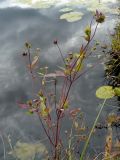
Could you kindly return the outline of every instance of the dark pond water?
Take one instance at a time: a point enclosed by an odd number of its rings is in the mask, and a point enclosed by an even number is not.
[[[7,147],[7,142],[6,138],[10,133],[13,145],[17,140],[19,140],[28,142],[32,141],[33,142],[38,140],[44,138],[39,122],[36,116],[29,116],[25,114],[25,112],[18,107],[17,102],[21,101],[23,102],[27,100],[32,97],[31,80],[29,74],[26,69],[26,65],[22,55],[24,43],[27,40],[31,42],[33,47],[41,49],[40,61],[42,65],[44,64],[50,66],[50,70],[54,70],[58,64],[61,65],[60,56],[57,49],[53,44],[53,40],[57,38],[64,54],[65,54],[71,51],[75,52],[79,51],[79,47],[84,42],[82,37],[84,28],[90,21],[92,16],[91,12],[86,10],[82,5],[77,6],[77,11],[82,11],[84,14],[81,20],[71,23],[70,23],[65,20],[59,20],[60,14],[59,10],[64,7],[60,5],[46,9],[22,8],[17,5],[17,6],[12,7],[12,2],[7,1],[3,0],[5,1],[0,1],[0,133],[3,137]],[[95,96],[95,92],[98,87],[104,83],[104,64],[100,63],[94,68],[89,72],[80,78],[76,84],[75,84],[71,94],[71,103],[75,106],[79,106],[85,114],[86,119],[86,123],[90,126],[95,118],[97,113],[99,109],[98,104],[103,101],[98,100]],[[101,41],[102,44],[109,44],[110,42],[109,32],[113,31],[113,29],[116,23],[117,15],[111,12],[106,13],[106,22],[99,26],[99,29],[96,35],[95,39]],[[88,67],[93,64],[94,64],[98,57],[104,54],[99,48],[97,52],[93,55],[87,59],[85,66]],[[113,107],[106,107],[102,113],[101,117],[101,121],[106,115],[108,111],[112,111]],[[2,142],[0,139],[0,160],[4,159],[3,158],[3,151]],[[117,4],[117,1],[108,2],[109,7]],[[115,99],[111,101],[117,106],[117,101]],[[92,147],[96,146],[95,141],[91,145]],[[102,132],[100,132],[98,136],[102,136]],[[37,86],[34,91],[38,91]],[[65,125],[68,126],[67,122]],[[75,104],[73,103],[78,102]]]

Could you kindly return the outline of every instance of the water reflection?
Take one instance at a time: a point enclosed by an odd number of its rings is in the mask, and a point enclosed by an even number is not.
[[[11,134],[14,141],[20,139],[24,139],[28,141],[31,139],[39,139],[42,137],[42,133],[41,129],[36,131],[37,128],[40,128],[38,120],[36,116],[31,117],[27,116],[18,108],[17,103],[19,101],[24,101],[30,97],[31,97],[31,81],[28,73],[26,72],[25,63],[21,55],[23,46],[25,41],[28,40],[33,44],[34,48],[40,47],[41,49],[40,61],[42,65],[46,63],[53,70],[58,64],[61,65],[60,57],[57,50],[53,44],[53,39],[58,38],[59,42],[64,54],[68,53],[70,51],[76,52],[79,51],[80,44],[84,43],[83,39],[82,39],[84,27],[90,22],[91,16],[87,10],[81,21],[74,23],[68,23],[68,22],[59,20],[59,13],[57,8],[50,9],[41,11],[30,8],[23,9],[15,7],[13,8],[8,8],[0,9],[0,132],[4,135]],[[79,83],[75,85],[75,89],[73,91],[71,95],[71,100],[74,105],[74,101],[78,101],[78,105],[85,111],[88,121],[92,122],[96,114],[96,109],[98,102],[95,98],[95,91],[98,86],[103,84],[104,79],[104,75],[103,66],[104,65],[100,64],[87,74],[80,79]],[[99,31],[96,36],[96,38],[104,42],[109,42],[109,38],[106,38],[106,33],[109,34],[108,31],[114,29],[115,21],[116,17],[109,15],[105,23],[100,26]],[[96,61],[96,58],[90,57],[86,62],[86,64],[93,63]],[[1,160],[3,156],[2,146],[1,145],[0,154]],[[102,53],[100,51],[96,56]]]

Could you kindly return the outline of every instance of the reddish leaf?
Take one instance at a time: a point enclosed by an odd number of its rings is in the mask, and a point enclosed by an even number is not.
[[[59,71],[55,71],[55,73],[50,73],[45,75],[45,78],[52,78],[61,77],[65,77],[65,74],[63,72]]]
[[[70,116],[74,117],[81,111],[80,108],[76,108],[78,109],[72,109],[70,112]]]
[[[32,64],[31,62],[31,66],[29,65],[28,64],[28,68],[32,68],[31,69],[35,68],[36,65],[39,59],[39,56],[35,56],[33,59]]]
[[[57,76],[61,77],[65,77],[65,76],[64,72],[60,71],[55,71],[56,75]]]
[[[25,109],[29,108],[29,105],[27,104],[22,103],[18,103],[19,107],[23,109]]]

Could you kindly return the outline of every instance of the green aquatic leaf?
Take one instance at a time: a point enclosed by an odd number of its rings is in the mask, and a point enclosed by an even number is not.
[[[34,160],[36,154],[40,154],[42,155],[47,151],[45,146],[41,143],[28,143],[17,141],[17,142],[12,151],[8,153],[10,154],[14,157],[20,160]]]
[[[46,0],[45,2],[41,1],[42,2],[37,2],[31,6],[35,7],[33,8],[42,8],[40,9],[44,8],[42,9],[46,8],[46,9],[51,7],[52,5],[50,2],[49,4]]]
[[[40,1],[36,1],[35,4],[34,2],[32,6],[35,8],[42,8],[40,9],[44,8],[42,9],[46,8],[49,8],[55,5],[56,4],[56,0],[38,0]]]
[[[86,27],[84,31],[87,36],[90,36],[91,34],[91,27],[90,26],[86,26]]]
[[[27,4],[31,6],[29,7],[38,8],[42,8],[40,9],[44,8],[42,9],[46,8],[50,8],[52,5],[56,4],[56,0],[36,0],[38,1],[30,0],[18,0],[16,1],[23,4]]]
[[[32,0],[17,0],[18,3],[29,4],[27,5],[32,5]]]
[[[64,19],[68,21],[69,22],[74,22],[80,20],[82,18],[83,14],[82,12],[68,12],[70,13],[66,13],[60,16],[60,19]]]
[[[110,8],[107,3],[108,2],[104,3],[106,2],[100,3],[98,2],[100,1],[93,0],[87,4],[86,7],[88,11],[95,12],[97,10],[98,10],[104,13],[112,13],[113,14],[114,13],[115,15],[117,10],[114,8]]]
[[[75,53],[73,54],[74,58],[79,58],[80,57],[80,53]]]
[[[19,4],[28,5],[29,7],[43,9],[41,8],[45,9],[43,8],[49,8],[53,6],[64,4],[64,5],[66,8],[61,9],[60,12],[67,12],[72,11],[71,7],[77,7],[75,8],[81,7],[85,8],[89,11],[95,12],[96,9],[98,9],[104,13],[118,14],[118,12],[116,8],[114,7],[110,8],[109,5],[110,2],[114,4],[115,2],[116,4],[115,0],[102,0],[100,4],[98,0],[89,0],[91,1],[83,0],[74,0],[66,1],[61,3],[61,1],[57,0],[14,0],[15,4],[17,2],[19,7]]]
[[[120,87],[115,87],[114,89],[116,96],[120,96]]]
[[[71,8],[63,8],[58,11],[60,12],[68,12],[74,10]]]
[[[101,99],[109,99],[115,96],[115,94],[114,90],[112,86],[103,86],[99,87],[96,91],[96,96]]]
[[[67,99],[63,107],[64,109],[68,109],[69,107],[69,103]]]
[[[68,2],[67,1],[66,6],[74,6],[83,5],[87,4],[86,0],[73,0]]]
[[[82,68],[82,60],[83,59],[79,58],[76,65],[74,69],[75,69],[75,72],[79,72]]]

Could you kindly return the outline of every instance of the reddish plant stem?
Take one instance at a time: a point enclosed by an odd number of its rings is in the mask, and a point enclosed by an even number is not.
[[[62,106],[60,106],[61,110],[63,108],[66,101],[68,97],[71,87],[73,83],[76,79],[75,79],[78,72],[78,70],[74,75],[72,80],[70,81],[70,85],[69,86],[65,97],[63,101]],[[57,117],[57,121],[56,132],[56,139],[55,146],[56,148],[59,140],[59,134],[58,136],[59,130],[59,124],[61,113],[59,110]],[[95,28],[94,32],[92,36],[84,48],[83,50],[85,53],[87,49],[89,45],[89,44],[92,40],[95,35],[98,25],[98,22]],[[79,59],[78,57],[77,59],[72,67],[70,74],[71,72],[72,74],[72,71]],[[63,87],[62,93],[64,93],[64,89]],[[92,20],[91,23],[90,28],[92,24]],[[66,93],[66,90],[65,91]]]
[[[64,57],[60,48],[58,44],[56,44],[59,51],[62,59],[65,65],[66,65],[64,58]]]
[[[59,129],[59,124],[60,116],[60,112],[59,115],[57,113],[57,118],[56,131],[55,144],[55,148],[54,159],[56,160],[57,156],[57,148],[59,140],[59,135],[58,137]]]
[[[45,133],[53,147],[55,147],[55,146],[52,140],[51,139],[51,138],[48,133],[44,125],[40,116],[39,117],[39,113],[38,112],[38,117],[40,122],[41,122],[42,127]]]
[[[93,66],[92,66],[83,72],[74,79],[74,82],[78,79],[83,75],[85,74],[91,69],[98,65],[98,61],[99,63],[100,61],[101,60],[105,57],[100,58]]]
[[[92,36],[83,49],[84,52],[86,53],[88,47],[90,43],[94,37],[97,30],[98,24],[97,22],[93,35]],[[72,67],[70,72],[72,72],[72,71],[74,68],[79,59],[79,56],[74,63]],[[92,24],[91,23],[91,25],[92,25]]]
[[[59,110],[57,118],[57,124],[56,137],[56,145],[57,143],[58,136],[57,138],[58,135],[59,123],[59,122],[61,114],[62,113],[61,110]],[[67,92],[64,100],[62,104],[63,105],[59,107],[62,109],[68,97],[72,84],[72,81],[70,84]]]
[[[60,118],[62,113],[61,110],[57,110],[57,117],[56,130],[56,136],[55,143],[55,147],[57,147],[59,141],[60,127],[59,129],[60,122]],[[67,85],[67,79],[65,78],[63,86],[61,93],[61,97],[60,102],[59,101],[60,107],[60,108],[64,108],[62,107],[61,107],[62,104],[63,106],[65,105],[60,103],[62,103],[62,101],[64,97],[63,95],[65,94],[67,87],[66,89]],[[64,102],[65,104],[66,100],[64,100]],[[68,90],[70,90],[70,86],[69,89]],[[68,95],[69,94],[65,95],[68,96]],[[69,92],[70,91],[68,91],[68,92]],[[66,99],[67,99],[67,98],[66,97]],[[56,158],[56,155],[55,156]]]
[[[59,108],[63,108],[66,101],[68,97],[71,87],[73,83],[73,82],[74,81],[70,82],[66,95],[63,102],[61,107]]]
[[[91,21],[90,24],[90,29],[91,29],[94,18],[94,16],[93,16]]]
[[[97,23],[93,34],[89,41],[88,42],[85,46],[83,50],[84,51],[86,51],[90,43],[93,39],[96,33],[97,29],[99,23]]]
[[[45,104],[46,108],[50,107],[50,103],[48,95],[46,91],[46,90],[45,86],[44,88],[41,82],[41,86],[43,94],[45,95],[47,104]],[[48,115],[51,121],[51,118],[52,120],[50,113],[48,111]]]
[[[56,100],[57,96],[56,98],[57,94],[57,85],[56,87],[57,83],[57,80],[55,78],[54,83],[54,90],[55,100],[54,98],[55,104],[55,110],[57,110],[57,98]]]
[[[61,110],[58,110],[57,119],[56,130],[56,134],[55,147],[57,147],[59,142],[60,128],[60,119],[62,112]],[[60,106],[60,109],[62,109],[68,97],[71,87],[73,82],[70,82],[66,95],[64,100],[62,104],[62,106]],[[55,157],[55,159],[57,155],[56,154],[57,154],[55,150]]]
[[[61,113],[59,111],[57,119],[56,131],[56,135],[55,146],[56,148],[58,143],[59,137],[58,138],[59,127],[59,122]]]
[[[29,47],[28,50],[28,54],[29,60],[30,72],[32,75],[33,76],[31,64],[32,64],[31,59],[31,55]]]
[[[65,96],[66,91],[67,87],[67,85],[68,81],[66,77],[65,77],[64,81],[61,92],[59,104],[60,106],[62,102],[62,100]]]
[[[45,133],[49,140],[52,145],[54,146],[54,143],[53,143],[49,134],[49,130],[48,133],[45,127],[39,114],[38,112],[38,117],[40,122],[41,122],[42,127],[45,132]],[[31,55],[29,47],[28,50],[29,63],[31,76],[33,77],[33,74],[31,66],[32,62],[31,61]],[[51,118],[50,113],[49,115],[48,115],[51,120]],[[32,78],[32,80],[33,80],[33,79]],[[41,86],[42,86],[42,85],[41,84]],[[45,90],[44,89],[44,91],[45,91]],[[46,97],[47,97],[47,96],[46,95]],[[46,106],[47,108],[47,105]]]

